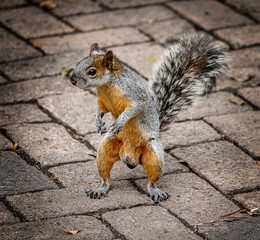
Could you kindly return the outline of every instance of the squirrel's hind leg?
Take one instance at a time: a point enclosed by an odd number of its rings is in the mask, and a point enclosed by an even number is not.
[[[110,172],[115,162],[119,160],[119,151],[121,144],[115,137],[111,138],[107,138],[105,136],[100,145],[98,152],[96,162],[97,160],[97,165],[101,179],[102,180],[101,185],[97,188],[93,190],[90,190],[85,193],[92,198],[101,198],[101,197],[106,195],[110,188]]]
[[[161,190],[156,186],[156,183],[161,176],[162,176],[163,170],[164,158],[163,151],[163,147],[160,140],[152,140],[152,143],[146,146],[143,152],[141,161],[144,168],[147,174],[148,178],[148,191],[150,195],[151,198],[156,202],[165,200],[170,196],[168,193]]]

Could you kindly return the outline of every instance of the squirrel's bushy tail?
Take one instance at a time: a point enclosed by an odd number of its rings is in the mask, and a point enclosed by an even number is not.
[[[225,72],[227,68],[227,51],[217,42],[210,36],[202,34],[188,38],[182,38],[175,43],[166,47],[165,52],[165,56],[161,58],[156,66],[153,77],[149,80],[151,89],[154,93],[155,99],[159,112],[161,132],[167,130],[167,125],[171,123],[179,112],[185,109],[193,103],[193,98],[206,92],[210,92],[215,83],[216,78],[225,76]]]

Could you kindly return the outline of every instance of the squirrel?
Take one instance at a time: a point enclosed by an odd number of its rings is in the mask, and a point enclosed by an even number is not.
[[[110,172],[115,162],[121,159],[128,167],[133,168],[141,164],[147,173],[148,181],[148,191],[151,198],[156,202],[165,200],[169,197],[168,193],[163,191],[157,187],[156,183],[163,173],[164,163],[164,150],[161,138],[161,133],[166,131],[177,115],[191,105],[195,97],[210,92],[215,85],[216,78],[225,77],[225,72],[228,66],[227,61],[227,51],[211,36],[201,34],[186,38],[182,38],[165,48],[165,54],[157,63],[153,76],[149,80],[150,92],[139,76],[115,59],[111,50],[103,54],[99,53],[98,43],[91,44],[89,55],[77,64],[70,79],[71,83],[81,89],[96,87],[97,93],[96,124],[99,133],[105,134],[98,148],[96,162],[102,182],[98,188],[85,192],[92,198],[100,198],[106,195],[110,188]],[[109,111],[115,120],[107,132],[102,117]]]

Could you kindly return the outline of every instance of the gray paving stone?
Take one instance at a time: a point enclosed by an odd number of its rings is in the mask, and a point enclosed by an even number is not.
[[[79,14],[90,13],[102,10],[102,9],[99,5],[99,4],[90,0],[79,0],[81,1],[69,0],[64,1],[62,0],[56,0],[53,2],[57,3],[57,7],[51,10],[55,15],[61,16],[65,16],[75,14]],[[33,2],[38,3],[39,3],[43,0],[33,0]]]
[[[216,128],[218,129],[225,135],[235,142],[236,142],[243,148],[250,152],[253,156],[258,157],[260,156],[260,151],[259,147],[260,141],[260,112],[254,111],[249,112],[232,114],[223,116],[214,117],[210,117],[206,118],[206,121],[212,124]]]
[[[8,82],[4,77],[0,76],[0,83],[4,83]]]
[[[12,224],[20,221],[16,218],[11,214],[12,213],[8,211],[5,206],[1,201],[0,204],[0,226],[4,224]],[[2,230],[2,227],[1,228]]]
[[[7,149],[11,149],[13,148],[13,144],[6,138],[2,135],[0,133],[0,151],[3,150]]]
[[[255,161],[242,151],[229,142],[223,141],[218,142],[214,142],[196,145],[191,147],[175,149],[171,153],[179,159],[186,161],[192,169],[208,180],[219,189],[226,194],[231,194],[235,192],[252,190],[260,186],[260,166]]]
[[[167,192],[171,195],[169,199],[159,204],[176,214],[179,217],[185,220],[191,225],[196,225],[209,222],[220,218],[225,215],[232,213],[239,210],[237,206],[227,199],[203,180],[194,174],[190,173],[181,173],[177,174],[174,174],[163,176],[157,185],[158,187]],[[146,181],[144,180],[136,180],[137,185],[147,192]]]
[[[109,229],[94,217],[90,216],[69,216],[65,217],[47,220],[31,222],[21,223],[13,225],[1,227],[0,237],[2,240],[25,239],[43,239],[54,240],[61,239],[65,240],[72,239],[84,240],[87,239],[96,240],[105,239],[103,240],[113,239],[113,235]],[[74,235],[66,231],[70,231],[72,230],[80,230]]]
[[[84,187],[91,184],[91,187],[96,187],[100,184],[100,179],[96,164],[96,161],[90,161],[88,162],[78,163],[61,166],[54,167],[48,170],[54,177],[59,179],[63,186],[67,187],[76,186]],[[111,172],[111,180],[135,179],[142,178],[147,178],[146,172],[141,165],[138,166],[134,169],[129,169],[123,162],[119,161],[115,163],[115,164]],[[170,154],[165,153],[165,163],[164,172],[165,174],[182,172],[186,172],[189,170],[179,163],[176,159],[169,155]]]
[[[123,44],[134,43],[148,40],[148,37],[142,34],[133,28],[125,27],[123,28],[108,29],[86,33],[79,33],[71,35],[43,38],[39,38],[31,41],[34,42],[40,42],[43,44],[41,48],[47,53],[50,54],[80,49],[87,49],[93,43],[98,41],[100,48]]]
[[[153,68],[156,62],[163,53],[163,49],[161,46],[150,43],[142,43],[140,44],[136,44],[111,48],[111,49],[118,58],[129,66],[135,69],[138,73],[142,74],[145,78],[151,77]]]
[[[122,234],[128,239],[177,239],[181,240],[192,239],[202,239],[196,235],[189,229],[184,226],[178,219],[173,216],[169,214],[167,210],[159,206],[147,206],[145,207],[138,207],[130,209],[120,210],[115,211],[106,213],[102,215],[106,221],[108,221],[116,230]]]
[[[0,4],[0,8],[5,8],[18,6],[26,4],[26,1],[24,0],[11,0],[13,1],[7,0],[1,0]]]
[[[141,6],[149,4],[158,3],[166,2],[166,0],[137,0],[125,1],[109,0],[110,1],[104,0],[99,0],[99,2],[106,6],[108,8],[119,8],[132,7]]]
[[[260,87],[255,87],[257,88],[244,88],[239,90],[238,92],[241,96],[247,100],[252,104],[257,107],[260,108]]]
[[[258,191],[254,191],[252,192],[239,194],[234,196],[234,198],[233,199],[243,205],[243,207],[244,207],[250,210],[255,210],[254,213],[259,214],[260,214],[260,192]]]
[[[220,92],[216,93],[212,93],[207,96],[204,96],[196,100],[194,105],[190,107],[185,111],[179,114],[176,119],[177,120],[198,119],[209,116],[213,116],[233,113],[242,112],[248,111],[252,109],[249,105],[245,104],[240,105],[240,106],[236,104],[231,102],[231,101],[235,100],[236,101],[240,101],[241,99],[235,96],[231,93],[225,92]]]
[[[192,25],[185,20],[178,18],[180,17],[174,16],[174,19],[165,21],[156,22],[152,24],[148,23],[149,24],[143,24],[139,26],[138,27],[146,33],[153,37],[155,40],[160,42],[161,43],[171,42],[177,39],[184,34],[190,34],[195,33],[195,30]]]
[[[31,80],[4,85],[0,86],[0,103],[9,103],[23,101],[28,101],[33,100],[44,97],[50,95],[60,94],[68,92],[76,92],[74,93],[80,92],[80,89],[76,88],[70,84],[68,79],[61,76],[54,76],[56,77],[51,77]]]
[[[97,150],[100,143],[103,137],[104,136],[100,135],[100,133],[91,133],[93,134],[89,134],[85,135],[85,139],[96,149],[94,150]]]
[[[230,54],[232,61],[231,63],[233,67],[258,67],[260,64],[260,48],[258,45],[257,47],[253,47],[239,50],[231,51]]]
[[[226,40],[228,42],[233,46],[231,47],[238,48],[245,47],[253,45],[258,44],[260,43],[260,25],[254,24],[256,25],[250,25],[242,27],[232,28],[225,29],[216,31],[215,34],[222,39]]]
[[[7,129],[8,134],[11,135],[15,142],[19,143],[19,147],[20,146],[25,149],[28,154],[43,166],[52,165],[77,161],[89,159],[88,152],[88,148],[70,136],[68,132],[65,129],[65,128],[57,124],[51,123],[42,123],[40,124],[23,124],[18,126],[16,125],[8,126]]]
[[[252,21],[246,17],[237,13],[226,6],[218,2],[214,1],[205,1],[202,0],[198,1],[186,1],[174,2],[167,4],[172,8],[185,17],[190,20],[194,22],[201,27],[208,31],[213,29],[227,27],[241,25],[239,24],[251,23]]]
[[[50,56],[46,56],[29,60],[24,60],[3,64],[0,65],[0,69],[12,80],[15,81],[35,78],[49,76],[61,73],[62,68],[70,69],[75,67],[76,63],[78,62],[89,54],[89,49],[83,50],[63,53]]]
[[[39,109],[39,107],[33,104],[16,104],[18,105],[14,105],[0,106],[0,126],[15,124],[26,122],[34,122],[51,121],[51,119],[44,113]]]
[[[1,11],[0,17],[0,21],[5,25],[12,29],[12,30],[25,38],[33,38],[43,36],[45,35],[60,34],[68,32],[72,32],[73,30],[72,28],[57,20],[52,16],[44,12],[40,9],[32,6],[27,7],[14,9]]]
[[[207,224],[202,226],[198,226],[198,232],[204,235],[208,239],[221,240],[225,239],[226,240],[232,240],[236,239],[243,240],[259,240],[260,230],[260,217],[254,218],[250,218],[242,219],[238,221],[228,222],[222,221],[224,222],[216,222],[211,224]]]
[[[9,204],[17,211],[21,212],[25,216],[28,221],[34,221],[37,216],[39,219],[54,218],[61,216],[81,214],[89,213],[99,211],[112,210],[116,208],[135,206],[141,204],[151,204],[152,200],[145,195],[141,194],[131,186],[130,182],[122,181],[113,183],[113,186],[105,198],[97,199],[92,199],[86,195],[84,190],[76,187],[56,190],[52,190],[13,196],[6,198]],[[88,190],[87,185],[85,190],[87,190]]]
[[[153,24],[157,21],[171,18],[175,15],[170,10],[162,6],[152,6],[146,7],[132,9],[109,11],[95,14],[70,17],[67,19],[72,25],[81,30],[84,31],[94,30],[106,28],[124,26],[131,25],[138,25],[144,23]]]
[[[0,152],[0,168],[1,178],[0,193],[0,197],[10,195],[23,193],[31,191],[41,190],[48,189],[53,189],[58,188],[54,182],[49,179],[41,172],[35,168],[27,164],[24,160],[17,156],[17,154],[13,152],[6,151],[4,152]]]
[[[17,38],[3,29],[0,28],[0,34],[1,42],[0,49],[1,53],[0,58],[0,62],[9,61],[13,60],[26,58],[30,57],[34,57],[41,56],[41,53],[34,49],[23,41]]]
[[[189,145],[205,141],[211,141],[220,139],[220,135],[212,128],[204,122],[202,121],[187,121],[189,122],[175,123],[171,124],[170,129],[162,135],[162,138],[163,144],[166,149],[170,149],[176,146],[185,145]]]

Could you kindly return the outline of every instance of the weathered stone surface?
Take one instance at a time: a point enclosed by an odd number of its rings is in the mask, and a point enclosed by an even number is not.
[[[171,152],[178,158],[187,162],[191,168],[193,168],[198,174],[203,176],[219,189],[226,194],[242,191],[252,190],[260,186],[260,167],[255,161],[242,151],[229,142],[223,141],[219,141],[221,142],[216,142],[201,144],[185,148],[176,149]]]
[[[198,232],[203,234],[208,239],[221,240],[225,239],[226,240],[232,240],[236,239],[243,240],[259,240],[260,230],[260,217],[254,218],[250,218],[242,219],[238,221],[229,222],[222,221],[224,222],[216,222],[211,224],[207,224],[202,226],[198,226]]]
[[[177,174],[173,174],[165,176],[161,179],[157,185],[160,189],[167,191],[171,195],[169,199],[165,201],[160,203],[164,207],[168,209],[174,213],[178,216],[186,221],[191,225],[196,225],[209,222],[220,218],[225,215],[232,213],[239,210],[237,206],[227,199],[203,180],[194,174],[190,173],[181,173]],[[137,180],[137,185],[147,192],[146,184],[146,180]]]
[[[252,104],[257,107],[260,108],[260,87],[255,87],[257,88],[244,88],[239,90],[238,92],[241,96],[247,100]]]
[[[151,36],[157,41],[161,43],[171,42],[175,40],[179,37],[184,34],[188,34],[195,33],[195,30],[192,25],[185,20],[181,19],[174,15],[174,19],[169,20],[165,21],[156,22],[152,24],[149,23],[140,25],[139,28],[143,30],[143,31]]]
[[[244,207],[250,210],[254,210],[252,212],[256,214],[260,214],[260,193],[259,191],[256,191],[252,192],[239,194],[234,196],[234,200],[238,202],[244,206],[242,207]]]
[[[0,76],[0,83],[6,83],[7,81],[4,77]]]
[[[35,168],[27,164],[24,160],[19,157],[13,152],[6,151],[4,152],[0,152],[0,168],[1,178],[0,193],[0,197],[14,194],[18,194],[31,191],[49,189],[53,189],[57,188],[56,184],[49,179],[41,172]]]
[[[97,168],[96,161],[90,161],[88,162],[71,164],[50,168],[49,172],[53,174],[54,177],[59,179],[63,186],[67,187],[76,186],[88,186],[90,183],[92,187],[98,187],[100,180],[99,174]],[[114,180],[130,179],[147,178],[146,172],[140,164],[134,169],[129,169],[123,162],[119,161],[115,163],[115,164],[111,172],[111,179]],[[164,172],[165,174],[181,172],[186,172],[189,170],[179,163],[178,163],[176,159],[169,155],[170,154],[165,153],[165,163]]]
[[[256,25],[250,25],[242,27],[236,28],[230,28],[216,31],[215,34],[219,37],[227,41],[235,48],[245,47],[248,46],[260,43],[260,25],[254,24]]]
[[[0,151],[3,150],[7,149],[11,149],[13,148],[13,144],[6,138],[2,135],[0,133]]]
[[[59,53],[67,51],[81,49],[85,49],[89,48],[89,46],[95,42],[98,42],[100,47],[102,48],[117,45],[147,41],[149,38],[142,34],[133,28],[125,27],[123,28],[108,29],[86,33],[79,33],[71,35],[62,36],[45,38],[41,38],[33,40],[32,42],[40,42],[43,44],[41,48],[48,54]]]
[[[72,28],[59,21],[52,16],[43,12],[43,11],[37,8],[32,6],[27,7],[14,9],[2,11],[0,17],[0,21],[2,22],[14,31],[25,38],[31,38],[38,37],[46,35],[59,34],[68,32],[72,32],[73,30]]]
[[[103,137],[103,136],[100,135],[100,133],[91,133],[93,134],[89,134],[85,135],[85,139],[97,150],[100,143]]]
[[[111,49],[118,58],[124,62],[129,66],[135,69],[138,73],[142,74],[145,78],[151,77],[152,73],[153,67],[155,63],[163,53],[163,50],[161,46],[152,44],[153,43],[140,43],[142,44],[137,44],[125,46],[115,47]]]
[[[10,61],[13,60],[26,58],[30,57],[34,57],[41,56],[41,53],[34,49],[23,41],[17,38],[3,29],[0,28],[0,34],[1,42],[0,49],[1,53],[0,58],[0,62]]]
[[[12,224],[18,222],[20,221],[12,215],[11,212],[8,211],[5,206],[1,201],[0,203],[0,225],[7,224]],[[2,229],[2,227],[0,228]],[[2,232],[2,230],[0,231]]]
[[[252,109],[250,106],[246,104],[238,105],[232,102],[233,101],[240,101],[241,99],[235,96],[231,93],[225,92],[219,92],[217,93],[213,93],[209,95],[201,97],[196,100],[194,105],[190,107],[185,111],[181,113],[177,116],[177,120],[198,119],[209,116],[213,116],[234,113],[239,112],[243,112],[248,111]]]
[[[13,1],[7,0],[1,0],[0,4],[0,8],[6,8],[11,7],[18,6],[26,4],[26,1],[24,0],[11,0]]]
[[[199,1],[186,1],[174,2],[167,4],[172,8],[185,17],[194,22],[201,27],[208,31],[213,29],[227,27],[234,26],[246,23],[251,23],[252,21],[246,17],[237,13],[224,5],[218,2],[214,1],[205,1],[201,0]]]
[[[57,124],[51,123],[45,123],[41,124],[25,124],[17,126],[18,125],[7,126],[8,135],[10,134],[16,143],[17,141],[21,147],[25,149],[28,154],[43,166],[77,161],[91,159],[88,155],[88,148],[71,137],[64,127]]]
[[[97,2],[94,2],[90,0],[79,0],[81,1],[69,0],[64,1],[62,0],[55,0],[55,3],[57,3],[57,7],[51,10],[56,15],[61,16],[65,16],[69,15],[76,14],[90,13],[102,10],[102,9]],[[34,2],[39,3],[43,0],[33,0]]]
[[[190,230],[183,225],[178,219],[170,215],[167,210],[159,206],[148,206],[144,207],[138,207],[130,209],[120,210],[115,211],[106,213],[102,215],[106,221],[108,221],[116,230],[122,234],[128,239],[181,239],[185,240],[188,239],[201,239]]]
[[[61,76],[54,76],[56,77],[51,77],[31,80],[20,82],[7,84],[7,85],[0,86],[0,103],[9,103],[13,102],[26,101],[35,100],[35,99],[50,95],[66,93],[67,92],[74,92],[76,93],[81,91],[77,88],[70,84],[68,79]]]
[[[110,1],[104,0],[99,0],[99,2],[103,4],[108,8],[119,8],[132,7],[145,5],[149,4],[165,2],[165,0],[139,0],[125,1],[109,0]]]
[[[107,240],[109,239],[113,239],[113,236],[109,229],[94,217],[90,216],[69,216],[65,217],[47,220],[15,224],[15,225],[1,227],[0,237],[2,240],[25,239],[42,239],[54,240],[61,239],[65,240],[74,239],[82,240],[86,239],[97,240],[103,239]],[[68,232],[73,230],[80,230],[74,235]]]
[[[88,197],[84,190],[76,187],[56,190],[52,190],[26,194],[13,196],[6,198],[9,204],[16,210],[20,212],[30,221],[34,221],[36,216],[41,219],[70,215],[81,214],[118,208],[152,203],[151,199],[135,190],[129,182],[122,181],[120,182],[114,182],[112,187],[107,196],[100,199],[92,199]],[[85,190],[89,190],[87,185]]]
[[[131,25],[137,25],[145,23],[153,24],[155,21],[169,19],[175,15],[168,9],[162,6],[151,6],[147,7],[132,9],[110,11],[89,15],[76,16],[66,19],[72,24],[78,28],[83,31],[95,30],[104,28],[115,27]]]
[[[16,104],[18,105],[14,105],[0,106],[0,126],[15,124],[26,122],[36,122],[47,121],[51,121],[51,119],[44,113],[39,109],[39,107],[33,104]]]
[[[166,132],[162,135],[162,138],[163,144],[166,149],[170,149],[176,146],[183,145],[189,145],[205,141],[209,141],[221,139],[218,133],[212,128],[204,122],[202,121],[187,121],[189,122],[175,123],[171,124],[170,126],[171,128]]]
[[[260,112],[254,111],[249,112],[240,113],[225,115],[226,116],[209,117],[205,119],[210,123],[216,128],[218,129],[225,135],[235,142],[236,142],[242,147],[252,154],[253,156],[258,157],[260,156],[260,151],[259,147],[260,141]]]
[[[237,50],[230,52],[230,56],[232,60],[231,63],[233,67],[258,67],[260,64],[260,48],[258,45],[257,47],[253,47],[239,50]]]

